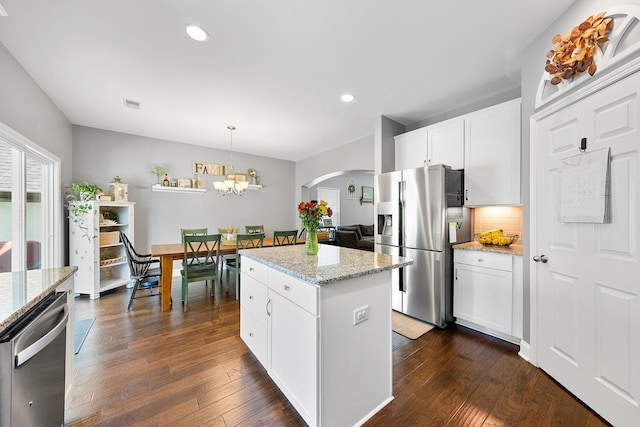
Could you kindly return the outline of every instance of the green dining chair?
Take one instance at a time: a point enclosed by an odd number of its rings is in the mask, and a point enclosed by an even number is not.
[[[211,294],[214,298],[214,302],[216,305],[220,303],[219,268],[220,264],[220,250],[221,234],[215,234],[213,235],[185,235],[183,239],[183,245],[184,249],[183,258],[183,269],[181,270],[182,280],[182,293],[183,309],[185,313],[188,308],[188,285],[193,282],[212,281]]]
[[[239,294],[241,266],[241,258],[238,253],[238,251],[244,249],[259,248],[263,246],[264,234],[262,233],[255,234],[238,234],[236,237],[236,251],[234,255],[225,259],[226,269],[226,281],[228,287],[229,281],[229,271],[233,270],[235,275],[236,297],[237,301],[239,298]]]
[[[250,226],[245,226],[245,233],[248,234],[257,234],[261,233],[264,234],[264,226],[262,225],[252,225]]]
[[[274,231],[273,240],[273,246],[291,245],[295,245],[297,242],[297,230],[288,230],[284,231]]]

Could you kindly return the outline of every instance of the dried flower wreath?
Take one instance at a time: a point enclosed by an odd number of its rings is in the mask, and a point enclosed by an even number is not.
[[[597,49],[602,50],[602,45],[610,40],[606,36],[612,29],[613,17],[604,17],[606,12],[604,11],[589,17],[579,25],[573,28],[570,33],[563,35],[558,34],[553,37],[552,44],[559,44],[555,49],[548,51],[545,69],[552,76],[551,85],[558,85],[561,81],[570,79],[587,70],[592,77],[597,69],[594,57]]]

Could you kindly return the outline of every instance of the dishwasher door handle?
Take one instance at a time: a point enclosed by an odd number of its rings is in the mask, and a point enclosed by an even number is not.
[[[37,341],[28,347],[16,354],[15,355],[15,367],[17,368],[25,363],[49,345],[66,327],[69,316],[69,311],[68,304],[64,303],[63,308],[64,315],[60,322],[41,338]]]

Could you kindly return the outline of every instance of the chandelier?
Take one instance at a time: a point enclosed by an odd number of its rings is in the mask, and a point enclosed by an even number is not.
[[[221,195],[229,195],[233,194],[240,195],[244,194],[248,187],[248,183],[246,180],[238,181],[233,168],[233,139],[232,135],[236,127],[231,125],[226,127],[230,130],[230,164],[225,169],[225,179],[222,181],[214,181],[213,184],[215,190]]]

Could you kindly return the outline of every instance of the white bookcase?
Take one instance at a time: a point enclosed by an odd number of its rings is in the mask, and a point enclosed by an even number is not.
[[[115,202],[93,201],[91,212],[85,216],[85,224],[89,230],[88,234],[90,238],[75,224],[70,220],[69,227],[69,238],[70,264],[79,267],[74,277],[75,293],[89,295],[91,299],[100,298],[100,293],[130,283],[130,274],[124,246],[120,241],[118,232],[123,231],[134,244],[134,202]],[[106,211],[117,215],[117,221],[103,221]]]

